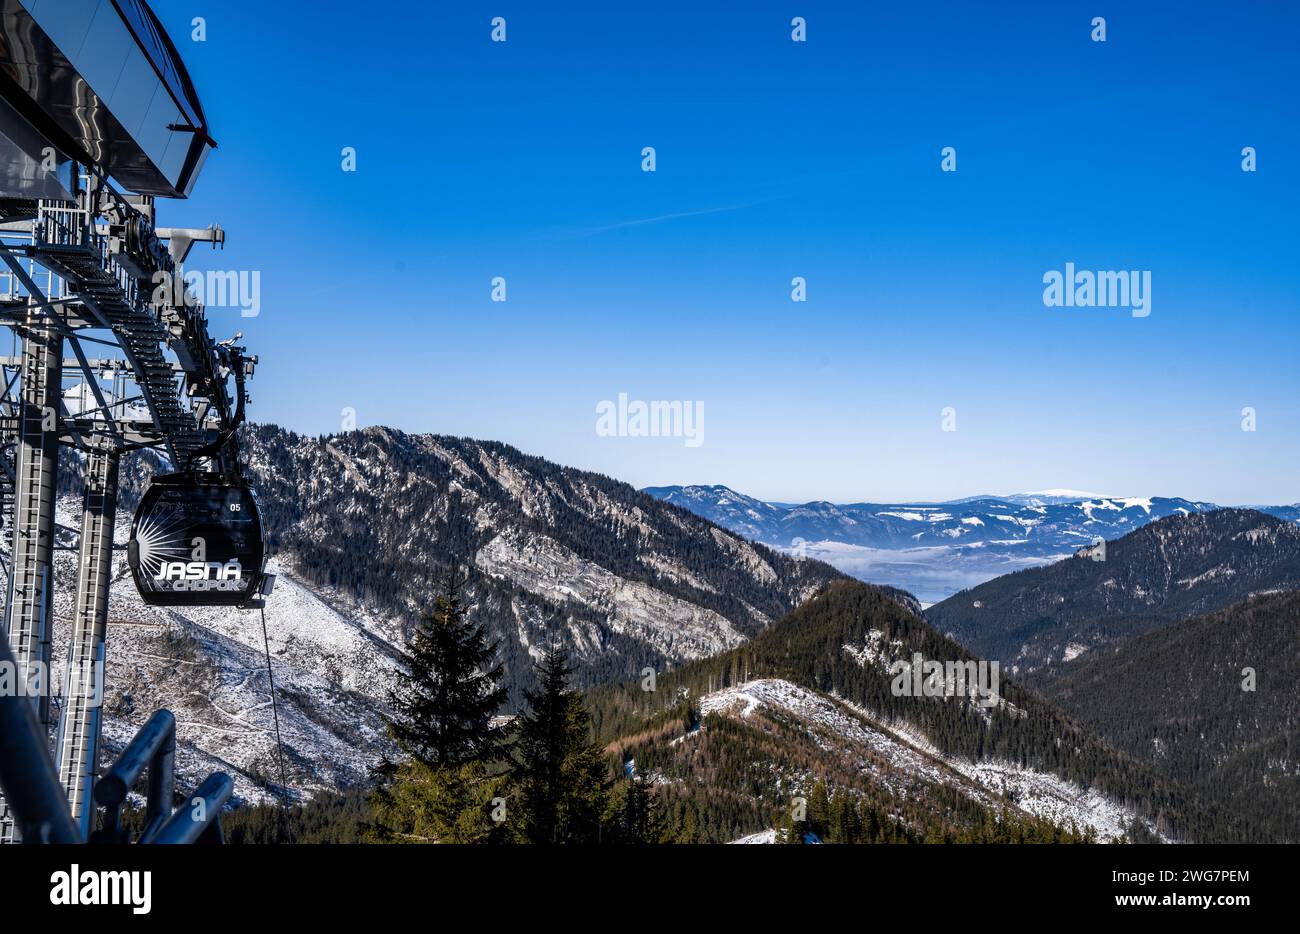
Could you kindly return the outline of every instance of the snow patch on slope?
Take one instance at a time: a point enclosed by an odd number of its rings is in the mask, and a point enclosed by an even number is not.
[[[896,722],[885,728],[871,713],[841,699],[832,699],[779,679],[760,679],[708,694],[700,699],[700,713],[748,717],[764,707],[792,714],[818,731],[824,731],[854,745],[867,747],[884,758],[890,767],[932,781],[951,786],[989,806],[1003,797],[1025,812],[1065,825],[1092,828],[1100,841],[1110,841],[1122,837],[1137,815],[1110,799],[1048,773],[990,760],[975,762],[943,754],[923,733],[907,722]],[[897,792],[896,779],[884,769],[873,770],[887,788]]]
[[[256,611],[231,608],[150,607],[141,602],[126,566],[125,550],[115,549],[107,628],[102,764],[105,768],[156,709],[169,708],[176,715],[178,740],[176,764],[179,788],[191,788],[214,770],[232,775],[237,799],[251,802],[276,800],[280,778],[260,616]],[[386,615],[358,610],[348,615],[329,605],[330,591],[301,583],[290,565],[273,558],[267,569],[278,577],[265,611],[291,797],[302,799],[319,790],[350,786],[365,781],[381,756],[396,754],[383,726],[384,700],[397,665],[400,625]],[[53,670],[62,678],[71,634],[72,587],[56,589]],[[79,528],[80,502],[66,496],[58,502],[57,522]],[[75,580],[76,551],[56,551],[56,578],[61,581]],[[115,539],[121,547],[129,535],[129,522],[118,522]]]

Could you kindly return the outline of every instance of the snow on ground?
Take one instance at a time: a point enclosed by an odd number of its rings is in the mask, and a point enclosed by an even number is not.
[[[237,798],[249,801],[270,800],[280,775],[261,621],[258,611],[232,608],[148,607],[140,600],[126,565],[124,549],[115,551],[107,630],[103,741],[105,763],[114,757],[155,710],[167,707],[177,716],[177,774],[180,787],[192,787],[214,770],[227,771],[235,781]],[[399,622],[380,614],[334,609],[345,605],[326,589],[305,586],[284,562],[272,559],[267,570],[277,575],[274,593],[267,601],[266,618],[289,786],[295,797],[362,782],[382,755],[394,753],[382,720],[385,699],[395,671],[402,638]],[[73,587],[67,582],[55,594],[54,671],[61,678],[71,629]],[[56,580],[75,581],[76,552],[56,551]],[[58,523],[75,528],[79,526],[79,501],[65,497],[59,504]],[[116,537],[119,547],[127,540],[130,523],[119,518]]]
[[[752,834],[730,841],[730,844],[775,844],[776,840],[776,830],[771,829]]]
[[[1124,835],[1137,815],[1094,790],[1088,791],[1055,775],[1010,764],[991,761],[971,762],[954,758],[950,763],[954,768],[988,788],[1007,795],[1022,809],[1060,824],[1092,827],[1100,841],[1108,842]]]
[[[894,794],[906,794],[912,778],[961,787],[969,795],[986,804],[992,804],[992,798],[945,767],[938,757],[917,750],[845,703],[805,689],[781,679],[759,679],[709,694],[700,699],[701,717],[711,713],[747,717],[762,707],[789,713],[810,728],[818,745],[825,749],[846,744],[873,754],[864,758],[864,765],[878,782]]]
[[[1100,840],[1104,842],[1121,836],[1136,817],[1135,813],[1093,791],[1088,791],[1055,775],[1006,763],[989,760],[974,762],[958,757],[945,757],[924,734],[909,724],[899,722],[891,725],[890,729],[913,745],[943,759],[950,767],[994,792],[1008,796],[1025,811],[1067,825],[1072,822],[1081,827],[1092,827]]]
[[[760,679],[705,695],[700,700],[700,712],[747,717],[764,707],[792,714],[813,729],[822,744],[830,738],[870,750],[894,768],[913,776],[951,786],[989,806],[1003,796],[1028,813],[1062,824],[1093,828],[1101,842],[1121,837],[1137,815],[1095,791],[1086,790],[1053,774],[995,761],[974,762],[942,753],[923,733],[903,721],[884,728],[872,714],[839,698],[830,698],[779,679]],[[868,760],[867,768],[894,794],[904,790],[898,776]],[[767,842],[745,837],[741,842]]]
[[[885,634],[882,630],[872,629],[867,632],[863,645],[859,647],[847,644],[841,648],[862,667],[877,666],[886,672],[896,657],[901,657],[903,644],[902,640],[895,639],[886,644],[884,640]]]

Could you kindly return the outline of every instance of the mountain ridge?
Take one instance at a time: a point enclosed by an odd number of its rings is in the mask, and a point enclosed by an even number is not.
[[[381,427],[312,439],[269,424],[242,428],[245,473],[257,494],[277,585],[265,608],[292,796],[363,783],[381,759],[395,754],[382,726],[388,689],[413,626],[453,569],[463,580],[461,598],[499,644],[513,711],[532,681],[535,657],[553,642],[569,650],[579,687],[634,675],[647,666],[660,670],[740,644],[830,580],[842,577],[832,567],[774,552],[613,479],[551,463],[500,443],[401,432]],[[217,768],[232,772],[240,801],[274,798],[274,729],[258,614],[233,608],[147,607],[139,600],[125,564],[130,511],[152,476],[171,467],[152,451],[124,456],[106,644],[105,752],[111,755],[157,707],[172,708],[178,719],[178,769],[184,778]],[[68,531],[80,526],[82,460],[66,450],[60,458],[59,523]],[[55,656],[62,659],[70,635],[71,587],[56,591]],[[75,578],[75,549],[55,552],[60,583]],[[73,532],[60,530],[61,544],[71,546]]]
[[[246,427],[247,473],[259,494],[279,585],[266,609],[292,796],[360,784],[393,749],[383,732],[386,691],[413,623],[446,569],[465,573],[465,604],[501,643],[512,694],[527,688],[536,653],[556,641],[565,647],[590,698],[609,697],[610,686],[654,669],[663,685],[761,656],[765,665],[708,692],[737,689],[709,700],[710,714],[726,721],[707,741],[719,769],[730,759],[716,739],[726,731],[751,752],[772,747],[767,727],[779,732],[793,762],[830,763],[809,732],[834,727],[835,769],[884,810],[910,814],[912,838],[976,833],[1006,788],[1023,797],[1011,810],[1025,820],[1093,814],[1095,829],[1177,838],[1191,827],[1223,837],[1221,818],[1201,811],[1172,784],[1160,794],[1168,807],[1149,809],[1150,778],[1078,733],[1083,758],[1058,755],[1042,737],[1076,734],[1045,706],[1033,734],[1015,734],[1006,716],[923,704],[900,707],[882,691],[881,673],[863,661],[892,639],[936,653],[967,653],[928,625],[910,594],[893,588],[857,585],[829,566],[752,543],[678,505],[662,502],[610,478],[558,465],[503,444],[377,428],[310,439],[270,425]],[[185,779],[216,767],[231,771],[242,801],[274,799],[274,732],[256,615],[241,611],[146,608],[135,597],[122,555],[117,553],[110,604],[105,740],[112,753],[153,708],[168,706],[178,714],[180,773]],[[809,600],[848,588],[863,600],[861,617],[819,620],[825,604],[805,610]],[[123,460],[124,502],[166,465],[152,455]],[[734,830],[758,830],[763,805],[734,798]],[[76,527],[74,483],[68,482],[61,524]],[[924,801],[912,810],[888,788],[915,788]],[[646,749],[642,766],[673,755],[680,746]],[[57,607],[62,642],[71,608],[64,593]],[[1009,695],[1017,708],[1039,710],[1018,686]],[[873,763],[869,775],[844,770],[860,755]],[[598,721],[607,732],[622,715],[608,708]],[[874,643],[867,621],[880,621],[886,642]],[[645,731],[634,717],[618,742]],[[753,699],[762,708],[752,720],[743,714]],[[63,578],[74,554],[59,552]],[[983,747],[1003,758],[979,758]],[[1128,827],[1141,811],[1145,825]]]
[[[927,620],[977,653],[998,660],[1012,672],[1036,672],[1038,678],[1050,678],[1052,667],[1104,646],[1194,616],[1219,610],[1259,592],[1300,589],[1300,525],[1255,510],[1225,509],[1161,519],[1107,544],[1098,561],[1082,554],[1046,567],[1023,570],[969,589],[926,609]]]
[[[1300,770],[1296,766],[1296,740],[1300,738],[1300,697],[1294,686],[1300,678],[1300,654],[1296,650],[1296,627],[1300,619],[1300,590],[1252,596],[1221,610],[1180,621],[1066,663],[1048,687],[1052,701],[1118,748],[1157,767],[1175,779],[1253,819],[1277,825],[1290,843],[1300,840]]]
[[[912,816],[926,833],[937,831],[942,838],[960,833],[970,806],[985,792],[1039,817],[1064,820],[1067,814],[1111,836],[1135,834],[1138,839],[1246,840],[1260,830],[1216,805],[1206,805],[1149,766],[1114,749],[1031,690],[1003,677],[994,703],[987,708],[957,696],[900,696],[893,687],[893,662],[918,654],[935,661],[974,661],[976,657],[870,584],[846,580],[829,583],[819,594],[742,646],[662,674],[653,693],[636,684],[598,686],[588,691],[599,738],[666,791],[678,812],[701,799],[698,784],[706,775],[708,793],[728,796],[735,817],[722,831],[735,837],[762,832],[796,793],[804,793],[821,775],[833,784],[852,785],[855,775],[869,775],[869,786],[924,806]],[[812,736],[827,752],[827,758],[775,757],[763,750],[771,733]],[[717,730],[735,742],[731,753],[715,744]],[[751,803],[735,804],[737,794]]]
[[[1107,497],[1077,500],[1049,495],[1068,491],[1050,490],[1005,498],[973,497],[946,503],[834,503],[819,501],[800,504],[768,503],[719,485],[648,487],[645,492],[690,510],[738,534],[788,552],[824,560],[845,573],[870,582],[889,584],[908,590],[927,603],[937,603],[962,590],[1017,570],[1054,563],[1099,540],[1114,540],[1150,522],[1173,515],[1207,512],[1225,508],[1213,503],[1170,497]],[[1300,506],[1263,507],[1262,511],[1300,523]]]

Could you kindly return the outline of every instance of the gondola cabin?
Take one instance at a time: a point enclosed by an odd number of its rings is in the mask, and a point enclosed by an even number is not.
[[[253,493],[245,483],[232,483],[213,473],[181,473],[155,476],[143,496],[133,521],[128,548],[128,562],[142,599],[152,605],[187,606],[236,606],[250,604],[261,595],[264,575],[264,543],[259,511]]]

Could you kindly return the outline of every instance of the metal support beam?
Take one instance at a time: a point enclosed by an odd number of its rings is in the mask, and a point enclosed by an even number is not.
[[[61,402],[62,336],[49,325],[48,320],[33,309],[24,338],[18,441],[16,453],[13,529],[13,568],[3,624],[25,684],[31,685],[34,675],[48,680],[53,598],[52,558],[55,526],[55,499],[59,431],[58,418]],[[35,702],[39,721],[48,725],[50,685],[43,683]]]
[[[59,431],[56,417],[61,403],[62,336],[36,306],[31,307],[25,332],[19,402],[18,441],[15,457],[15,480],[12,543],[12,569],[2,625],[16,662],[15,680],[32,704],[40,726],[48,728],[50,692],[49,673],[53,601],[53,550],[55,527],[55,499]],[[14,839],[13,819],[7,804],[0,800],[0,843]]]
[[[232,341],[216,342],[209,333],[204,308],[192,302],[156,303],[141,270],[183,275],[183,261],[195,242],[225,243],[222,229],[155,228],[170,253],[121,237],[115,228],[143,217],[154,227],[153,199],[120,195],[92,172],[82,175],[73,200],[37,202],[35,218],[0,223],[0,325],[23,337],[23,353],[0,356],[0,512],[13,515],[2,531],[8,547],[0,548],[0,627],[15,660],[11,669],[23,690],[0,699],[0,791],[12,795],[12,814],[0,796],[0,843],[21,836],[33,843],[84,840],[94,820],[93,801],[116,796],[118,812],[126,793],[120,770],[97,774],[102,710],[102,674],[118,465],[124,451],[159,448],[178,468],[202,456],[237,474],[236,435],[246,399],[243,383],[257,361]],[[50,753],[51,689],[49,670],[53,617],[56,473],[61,442],[88,455],[72,636],[56,749]],[[216,774],[195,793],[205,803],[181,820],[172,817],[174,725],[155,751],[144,840],[180,842],[220,839],[219,811],[233,792],[230,778]],[[88,396],[65,411],[62,386],[65,341],[70,373],[83,380]],[[88,356],[82,344],[112,347],[121,355],[101,359]],[[108,837],[124,837],[119,814]],[[226,384],[235,375],[236,395]],[[128,395],[128,378],[139,390]],[[100,386],[112,378],[112,392]]]
[[[192,247],[195,242],[211,242],[215,250],[218,246],[224,249],[225,232],[218,226],[214,225],[207,228],[156,228],[155,233],[159,239],[167,241],[169,251],[178,268],[184,263]]]
[[[64,694],[64,705],[56,746],[59,778],[66,794],[72,819],[77,823],[83,840],[89,838],[94,810],[91,796],[97,771],[104,684],[105,637],[111,576],[119,458],[115,449],[92,449],[87,458],[73,626]]]

